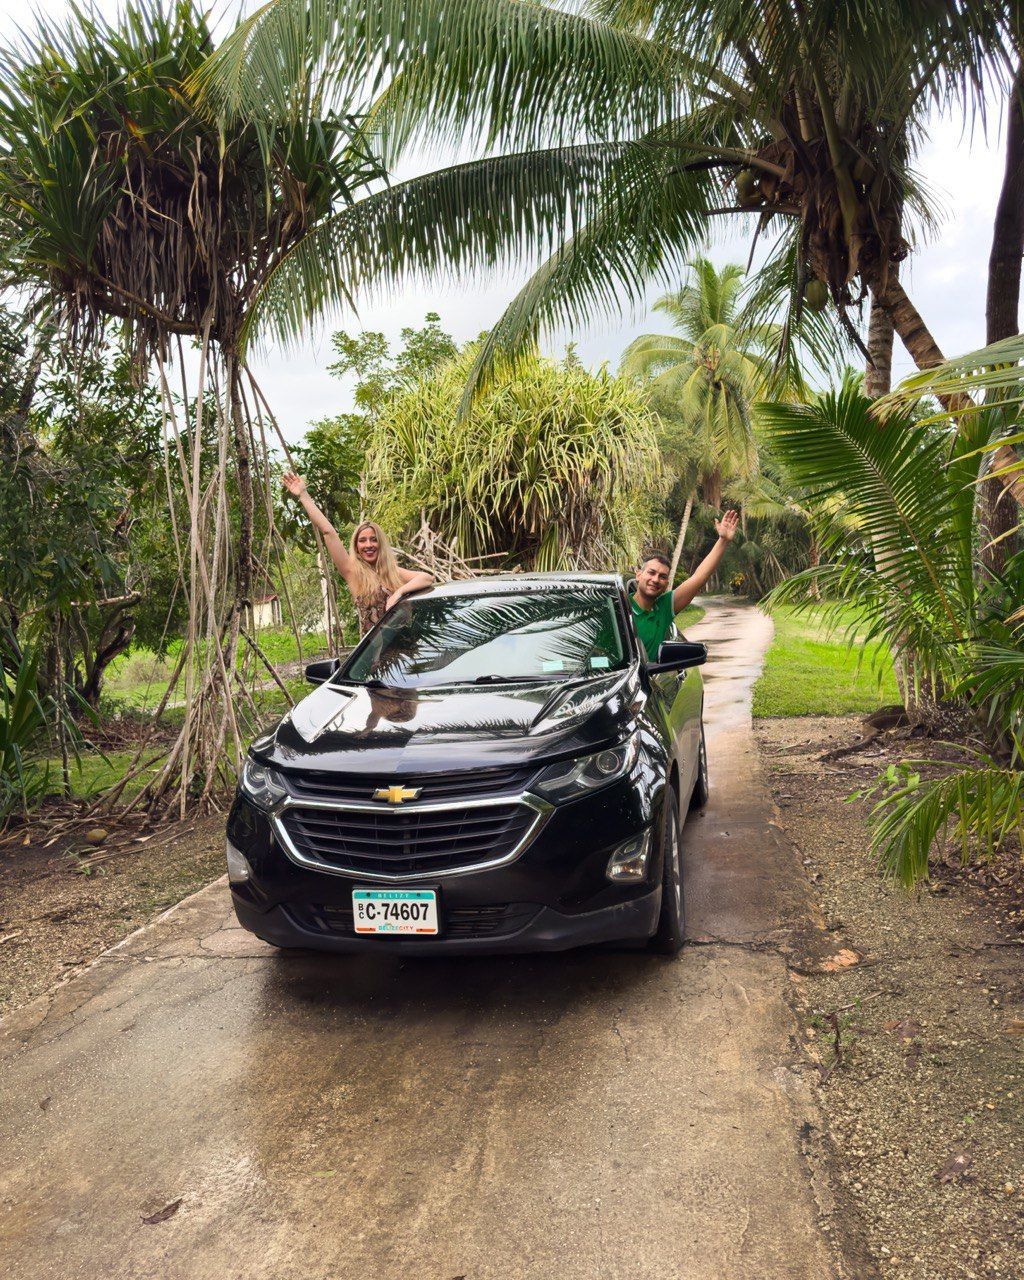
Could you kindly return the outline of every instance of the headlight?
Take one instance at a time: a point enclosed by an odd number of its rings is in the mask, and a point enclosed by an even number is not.
[[[240,783],[243,794],[258,807],[268,809],[286,796],[288,792],[281,776],[276,770],[251,758],[247,758],[243,771]]]
[[[617,780],[629,771],[636,759],[639,748],[639,736],[635,733],[621,745],[586,756],[561,762],[548,768],[533,785],[533,789],[549,799],[556,801],[570,799],[597,789]]]

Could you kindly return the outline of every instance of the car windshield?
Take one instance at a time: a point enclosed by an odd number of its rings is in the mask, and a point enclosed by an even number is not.
[[[343,670],[340,679],[408,688],[463,684],[561,680],[619,670],[628,664],[614,596],[605,589],[574,588],[562,590],[551,589],[485,595],[443,596],[403,599],[387,616]]]

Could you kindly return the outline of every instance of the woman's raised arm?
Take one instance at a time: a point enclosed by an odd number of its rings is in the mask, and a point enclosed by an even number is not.
[[[289,471],[284,473],[282,480],[285,488],[289,493],[298,498],[313,525],[322,535],[333,563],[343,578],[348,582],[352,567],[351,558],[339,535],[331,522],[315,503],[309,493],[304,479],[293,472]]]

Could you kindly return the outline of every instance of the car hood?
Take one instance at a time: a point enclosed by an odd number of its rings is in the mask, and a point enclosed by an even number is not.
[[[635,669],[581,682],[414,690],[372,689],[357,685],[323,685],[295,706],[273,732],[254,743],[254,753],[282,767],[368,772],[378,770],[446,772],[460,769],[525,762],[549,756],[600,749],[626,732],[646,698]]]

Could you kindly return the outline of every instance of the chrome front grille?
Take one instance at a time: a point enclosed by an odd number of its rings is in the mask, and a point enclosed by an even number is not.
[[[480,768],[470,772],[423,774],[383,777],[379,774],[359,774],[334,772],[323,770],[281,770],[290,794],[296,799],[321,800],[352,804],[369,802],[378,788],[394,783],[419,791],[422,803],[477,799],[501,795],[516,796],[525,790],[537,771],[537,765]]]
[[[274,816],[275,833],[290,857],[300,865],[345,876],[385,881],[428,880],[432,877],[459,874],[512,861],[534,837],[550,811],[550,805],[525,795],[503,799],[465,801],[459,805],[415,802],[392,806],[384,804],[311,803],[296,799],[286,801]]]

